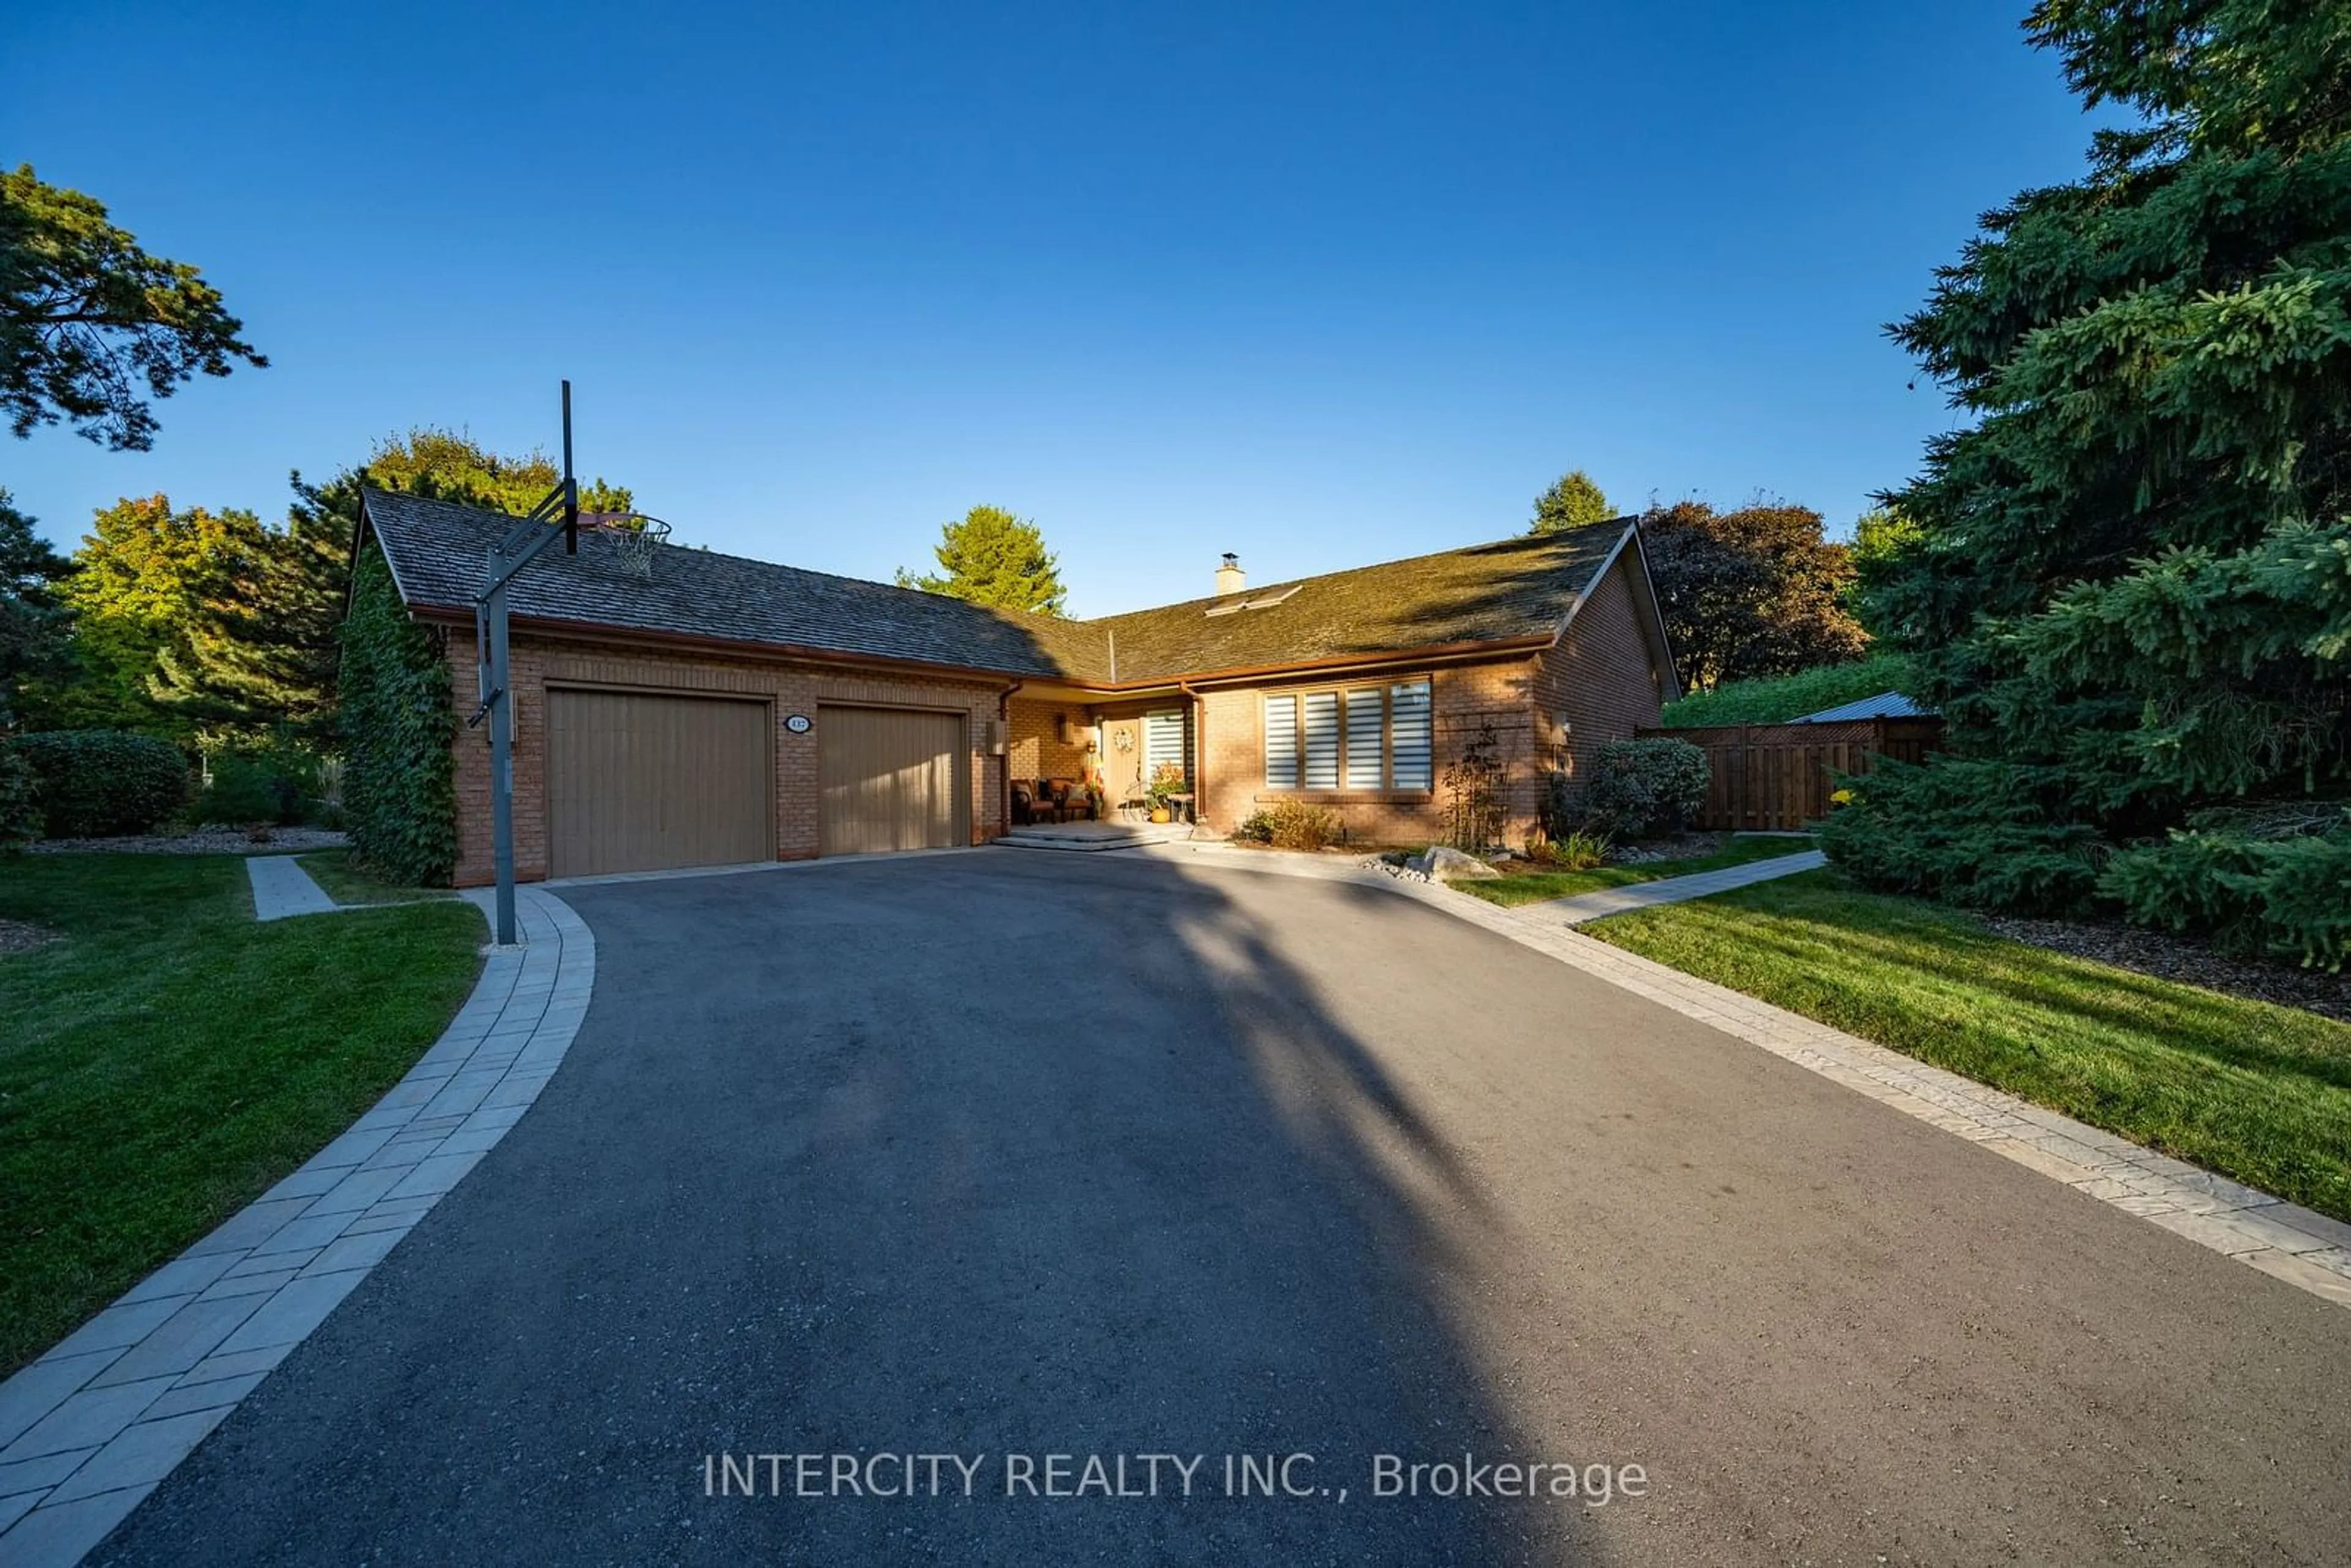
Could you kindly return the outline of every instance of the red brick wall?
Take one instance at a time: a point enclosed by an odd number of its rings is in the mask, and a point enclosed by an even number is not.
[[[980,842],[999,831],[1001,762],[986,752],[989,723],[998,718],[1000,684],[866,674],[843,666],[740,659],[517,635],[509,647],[516,723],[514,809],[517,880],[540,880],[547,876],[545,695],[548,684],[755,694],[774,699],[778,859],[812,859],[819,846],[819,735],[788,733],[780,720],[795,712],[815,718],[820,703],[843,703],[956,709],[969,715],[972,841]],[[494,880],[488,727],[460,730],[455,747],[459,853],[455,880],[459,886],[481,885]],[[478,702],[472,629],[453,627],[447,639],[455,706],[469,716]]]
[[[1082,703],[1064,703],[1017,695],[1011,700],[1006,767],[1011,779],[1063,778],[1078,779],[1084,778],[1090,760],[1083,747],[1088,709]],[[1059,719],[1066,714],[1079,737],[1078,745],[1065,745],[1059,739]]]
[[[1656,724],[1670,676],[1656,664],[1638,578],[1639,559],[1628,551],[1603,576],[1560,644],[1531,656],[1439,669],[1432,674],[1436,788],[1426,795],[1314,794],[1304,797],[1334,809],[1353,841],[1376,843],[1426,843],[1444,833],[1445,770],[1490,722],[1503,769],[1504,842],[1517,845],[1534,829],[1552,768],[1564,768],[1574,782],[1599,745]],[[1222,833],[1288,794],[1263,787],[1261,699],[1267,695],[1367,684],[1324,681],[1213,692],[1205,696],[1202,821]],[[1395,673],[1383,681],[1411,678]]]
[[[1657,725],[1671,677],[1656,662],[1650,628],[1651,612],[1637,586],[1642,570],[1638,557],[1629,547],[1596,585],[1560,643],[1535,659],[1531,687],[1539,733],[1541,767],[1563,768],[1573,789],[1578,788],[1598,747],[1608,740],[1632,737],[1638,729]],[[1561,738],[1555,723],[1564,717],[1568,727]]]
[[[1337,812],[1351,841],[1370,843],[1425,843],[1443,835],[1444,771],[1490,722],[1495,734],[1497,758],[1505,766],[1506,836],[1514,842],[1531,827],[1540,788],[1532,765],[1532,710],[1528,691],[1531,660],[1522,657],[1486,664],[1448,667],[1431,672],[1435,789],[1426,792],[1309,792],[1301,795]],[[1205,786],[1200,819],[1214,831],[1228,833],[1249,816],[1293,793],[1266,789],[1263,775],[1262,699],[1267,695],[1414,679],[1416,672],[1396,672],[1368,680],[1288,683],[1206,694],[1201,767]]]

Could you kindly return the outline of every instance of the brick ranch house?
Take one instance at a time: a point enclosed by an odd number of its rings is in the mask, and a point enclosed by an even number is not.
[[[577,555],[542,554],[510,589],[517,869],[521,879],[978,843],[1008,831],[1011,780],[1099,776],[1112,802],[1138,794],[1156,763],[1175,761],[1192,782],[1197,821],[1219,834],[1286,798],[1329,805],[1355,841],[1424,842],[1443,835],[1445,769],[1490,726],[1503,771],[1499,793],[1510,842],[1530,831],[1553,771],[1573,785],[1598,745],[1653,724],[1678,688],[1636,527],[1630,519],[1249,588],[1229,556],[1207,598],[1083,622],[990,609],[935,595],[692,549],[659,546],[649,576],[633,572],[607,537],[583,529]],[[354,551],[381,550],[402,603],[445,651],[458,716],[474,711],[476,687],[473,599],[487,549],[514,519],[467,507],[369,490]],[[459,886],[492,879],[487,727],[453,727]]]

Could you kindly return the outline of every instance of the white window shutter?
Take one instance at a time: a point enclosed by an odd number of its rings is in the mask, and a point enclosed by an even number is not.
[[[1389,690],[1393,732],[1392,750],[1393,787],[1399,789],[1427,789],[1432,788],[1432,716],[1430,683],[1424,681],[1395,684]]]
[[[1339,698],[1335,692],[1309,693],[1303,697],[1305,768],[1303,787],[1310,790],[1335,790],[1339,788],[1340,744]]]
[[[1264,731],[1265,786],[1271,789],[1295,789],[1299,785],[1299,759],[1296,696],[1270,696],[1264,699]]]
[[[1374,790],[1385,788],[1383,755],[1385,729],[1384,694],[1378,687],[1351,689],[1345,693],[1345,761],[1344,788],[1351,790]]]
[[[1180,769],[1186,768],[1184,717],[1180,709],[1150,713],[1145,716],[1145,782],[1164,765],[1172,765]]]

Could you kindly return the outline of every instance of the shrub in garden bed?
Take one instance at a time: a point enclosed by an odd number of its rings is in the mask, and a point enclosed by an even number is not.
[[[2054,768],[2030,768],[1986,759],[1938,758],[1933,766],[1883,761],[1867,778],[1845,780],[1842,804],[1823,823],[1820,841],[1830,860],[1873,890],[1928,894],[1968,907],[2037,914],[2078,915],[2088,911],[2108,847],[2095,828],[2066,817],[2067,781]]]
[[[1593,775],[1584,790],[1583,808],[1588,830],[1619,841],[1682,831],[1703,810],[1710,773],[1704,750],[1692,744],[1668,737],[1608,741],[1596,750]]]
[[[2204,934],[2221,951],[2259,954],[2337,969],[2351,954],[2351,826],[2328,833],[2265,840],[2223,830],[2176,831],[2162,843],[2127,849],[2114,855],[2099,883],[2099,893],[2118,900],[2131,923],[2177,933]]]
[[[1285,850],[1317,852],[1340,840],[1343,826],[1337,814],[1329,809],[1300,800],[1285,800],[1270,809],[1254,812],[1237,828],[1232,836],[1238,840],[1269,844]]]

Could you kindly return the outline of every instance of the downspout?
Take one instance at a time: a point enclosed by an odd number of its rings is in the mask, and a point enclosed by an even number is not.
[[[1192,750],[1190,784],[1194,800],[1194,825],[1196,831],[1202,821],[1202,810],[1207,799],[1205,774],[1205,699],[1180,678],[1177,683],[1178,690],[1191,702],[1192,720],[1189,727]]]
[[[1009,705],[1015,694],[1025,687],[1026,680],[1017,680],[999,695],[999,721],[1004,740],[1004,752],[996,758],[999,772],[999,837],[1009,833]]]

